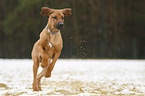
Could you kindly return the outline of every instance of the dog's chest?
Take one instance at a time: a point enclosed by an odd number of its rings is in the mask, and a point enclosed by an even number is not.
[[[51,49],[51,47],[57,47],[61,45],[61,38],[57,33],[56,35],[50,34],[50,38],[48,43]]]

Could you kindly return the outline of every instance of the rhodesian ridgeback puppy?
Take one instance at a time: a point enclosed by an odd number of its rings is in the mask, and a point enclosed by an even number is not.
[[[59,10],[51,9],[47,7],[42,7],[41,10],[40,14],[43,16],[49,16],[47,25],[46,26],[40,34],[40,38],[34,45],[32,52],[32,59],[34,64],[33,65],[33,76],[34,74],[33,83],[33,91],[41,91],[40,83],[40,79],[44,76],[47,77],[51,77],[51,72],[53,69],[55,64],[61,53],[61,51],[63,47],[63,41],[61,36],[60,29],[62,29],[64,24],[64,16],[70,16],[71,14],[71,9],[69,8],[61,9]],[[39,65],[44,68],[43,69],[42,72],[37,75],[37,73]],[[53,56],[54,54],[54,58]]]

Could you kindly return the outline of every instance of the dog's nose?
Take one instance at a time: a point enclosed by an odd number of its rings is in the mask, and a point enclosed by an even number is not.
[[[60,21],[58,25],[60,29],[63,28],[64,24],[61,22]]]

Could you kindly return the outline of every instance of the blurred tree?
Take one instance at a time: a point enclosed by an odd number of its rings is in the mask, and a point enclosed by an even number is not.
[[[31,51],[34,44],[38,39],[41,31],[46,25],[48,16],[43,17],[39,14],[42,6],[46,6],[52,8],[60,9],[61,8],[65,8],[69,7],[72,8],[72,14],[69,18],[65,18],[65,28],[61,31],[63,38],[64,42],[64,46],[63,51],[61,57],[64,58],[145,58],[145,43],[144,45],[145,37],[145,9],[144,11],[145,6],[143,5],[145,2],[144,0],[138,0],[137,2],[134,0],[117,0],[119,1],[113,0],[77,0],[37,0],[15,0],[11,1],[1,0],[0,3],[0,45],[0,58],[30,58]]]

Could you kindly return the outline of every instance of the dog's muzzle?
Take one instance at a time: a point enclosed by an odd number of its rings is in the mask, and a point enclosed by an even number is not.
[[[60,29],[62,29],[64,26],[63,22],[59,22],[55,27],[55,28]]]

